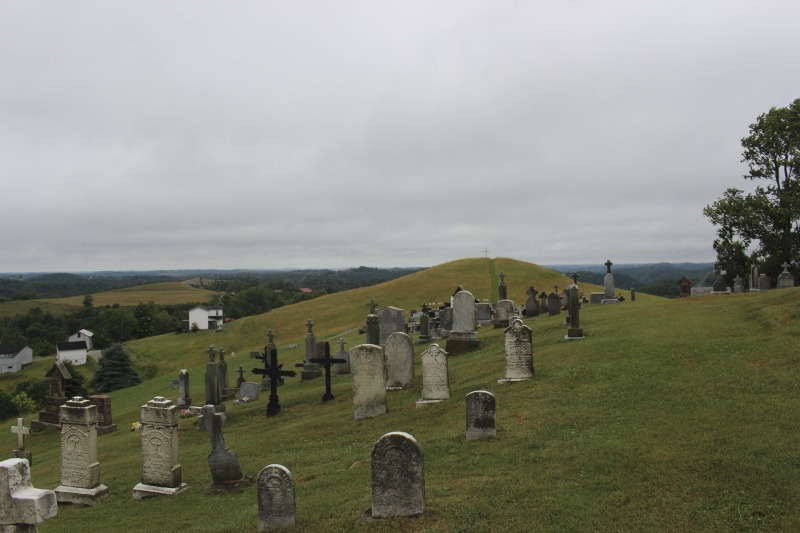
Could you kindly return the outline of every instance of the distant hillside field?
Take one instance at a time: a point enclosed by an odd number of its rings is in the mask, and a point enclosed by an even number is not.
[[[111,305],[116,304],[123,306],[134,306],[142,302],[152,302],[159,305],[181,304],[197,302],[207,302],[216,294],[212,291],[195,288],[181,282],[163,282],[92,294],[95,306]],[[78,307],[82,306],[84,296],[72,296],[74,297],[40,300],[39,301],[62,305],[68,305]]]

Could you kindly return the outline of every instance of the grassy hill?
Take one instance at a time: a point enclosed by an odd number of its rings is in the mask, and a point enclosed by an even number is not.
[[[800,288],[754,294],[672,300],[637,295],[637,302],[585,307],[580,318],[587,337],[581,341],[564,342],[563,316],[526,318],[534,333],[535,381],[497,386],[504,370],[503,331],[482,327],[480,350],[449,359],[452,399],[423,409],[415,408],[422,382],[419,356],[425,347],[416,345],[416,388],[388,394],[388,415],[354,422],[349,376],[333,377],[334,402],[320,404],[325,382],[291,379],[279,390],[284,413],[266,420],[266,394],[256,403],[228,407],[225,442],[238,456],[245,473],[254,477],[265,464],[281,463],[293,472],[297,485],[299,531],[795,531],[800,529],[800,464],[798,460],[800,357]],[[151,357],[167,373],[133,388],[113,393],[114,420],[123,430],[98,438],[101,479],[112,494],[93,508],[60,507],[58,516],[40,527],[41,532],[104,531],[256,531],[257,519],[255,486],[238,495],[206,496],[202,487],[211,481],[206,460],[211,445],[193,418],[180,420],[182,478],[191,489],[178,497],[131,502],[131,489],[139,481],[141,436],[124,430],[138,418],[138,407],[157,394],[176,399],[168,384],[179,368],[190,368],[192,396],[198,404],[203,398],[202,365],[207,344],[221,345],[240,354],[227,359],[233,381],[237,365],[256,366],[241,355],[264,344],[266,328],[275,330],[284,367],[302,358],[302,348],[292,351],[286,345],[303,340],[305,319],[314,319],[318,339],[345,337],[350,348],[364,340],[351,329],[363,321],[369,299],[409,309],[423,301],[445,301],[459,283],[481,299],[490,298],[500,271],[506,272],[510,298],[519,302],[531,283],[540,290],[567,281],[557,273],[511,259],[468,259],[439,266],[379,286],[336,294],[231,323],[224,334],[210,332],[163,336],[129,343],[128,350]],[[398,429],[414,435],[425,453],[426,513],[419,518],[356,524],[370,504],[370,450],[379,436]],[[497,438],[480,442],[464,442],[464,395],[482,388],[497,395]],[[59,434],[51,432],[29,438],[34,486],[53,489],[59,483]],[[0,434],[0,444],[10,451],[16,438],[8,430]]]

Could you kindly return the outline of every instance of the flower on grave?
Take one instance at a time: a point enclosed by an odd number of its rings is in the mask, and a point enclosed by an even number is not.
[[[250,399],[248,397],[244,396],[240,398],[240,400],[241,402],[246,403],[250,401]]]
[[[180,413],[183,418],[188,417],[189,415],[188,409],[181,409]]]
[[[141,423],[137,421],[131,424],[131,430],[129,431],[133,432],[140,431],[141,429]]]

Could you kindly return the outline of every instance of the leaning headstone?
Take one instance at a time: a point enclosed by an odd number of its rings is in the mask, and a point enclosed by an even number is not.
[[[205,487],[206,493],[228,492],[241,490],[246,484],[247,479],[243,475],[235,453],[226,446],[222,432],[222,428],[226,422],[225,413],[216,413],[213,405],[205,405],[201,411],[201,415],[198,419],[198,425],[201,430],[207,430],[212,449],[208,456],[208,462],[213,482]]]
[[[192,402],[191,401],[190,386],[189,373],[187,369],[182,369],[179,373],[178,379],[179,381],[179,388],[178,386],[179,395],[176,404],[178,408],[185,408],[191,406]]]
[[[260,386],[258,383],[245,381],[240,384],[239,389],[239,395],[240,399],[246,398],[250,401],[255,401],[259,399],[260,395]]]
[[[215,360],[216,352],[214,346],[209,346],[207,351],[208,355],[208,361],[206,367],[204,379],[205,387],[205,405],[214,405],[217,410],[224,411],[224,405],[221,398],[220,384],[218,371],[218,367]]]
[[[431,319],[427,313],[422,313],[419,320],[419,332],[420,330],[418,341],[420,344],[430,341],[431,337],[430,330],[430,325]]]
[[[60,427],[59,417],[60,415],[60,406],[64,404],[68,399],[65,394],[66,381],[72,377],[70,373],[61,361],[56,360],[50,369],[45,373],[45,377],[50,379],[50,388],[48,396],[46,396],[44,409],[39,412],[39,419],[31,422],[31,431],[39,431],[49,427]]]
[[[525,305],[525,315],[530,317],[539,316],[540,312],[539,303],[537,298],[538,292],[532,285],[526,292],[528,296]]]
[[[377,311],[379,326],[379,344],[383,347],[391,334],[398,332],[405,332],[405,310],[392,306],[388,306]]]
[[[322,371],[318,364],[316,364],[310,360],[316,357],[316,339],[313,330],[313,323],[311,319],[307,319],[307,333],[305,339],[306,358],[301,373],[301,380],[310,380],[322,376]]]
[[[334,373],[337,375],[346,374],[350,374],[350,368],[349,353],[344,347],[346,342],[343,338],[339,338],[339,351],[336,356],[337,360],[338,359],[346,361],[342,363],[336,363],[334,366]]]
[[[388,337],[384,350],[386,369],[386,389],[391,391],[396,390],[400,390],[413,387],[414,383],[414,359],[413,342],[411,338],[408,334],[401,332],[396,332]]]
[[[32,455],[30,451],[25,450],[25,436],[30,434],[30,428],[24,427],[24,418],[17,418],[17,424],[11,427],[11,432],[17,435],[17,449],[12,451],[13,458],[26,459],[31,466],[32,462]]]
[[[380,346],[369,344],[357,345],[350,350],[350,358],[354,407],[354,419],[358,420],[386,414],[386,374],[384,352]]]
[[[447,352],[452,355],[464,353],[478,347],[479,343],[477,331],[477,327],[475,303],[475,298],[469,291],[463,290],[454,295],[452,307],[453,313],[453,325],[447,343]]]
[[[113,423],[111,403],[111,398],[109,395],[101,394],[89,396],[89,400],[97,407],[97,432],[98,436],[117,431],[117,424]]]
[[[795,280],[793,274],[788,270],[792,265],[785,261],[782,265],[783,270],[781,274],[779,274],[777,281],[777,288],[780,289],[789,288],[793,288]]]
[[[607,271],[604,277],[604,295],[601,304],[614,304],[618,302],[615,292],[615,283],[613,274],[611,272],[611,266],[614,264],[608,259],[605,264]]]
[[[492,312],[491,305],[488,303],[475,303],[476,313],[476,320],[479,325],[486,325],[492,322],[491,314]]]
[[[371,455],[372,499],[371,518],[385,518],[401,516],[420,516],[424,511],[425,490],[423,453],[413,436],[404,432],[390,432],[380,438],[373,447]]]
[[[494,328],[508,327],[510,317],[514,314],[514,302],[510,300],[505,299],[497,302]]]
[[[61,473],[60,484],[55,490],[58,502],[83,505],[92,505],[98,500],[108,495],[108,487],[100,483],[100,475],[97,451],[97,407],[89,400],[79,397],[75,397],[60,408],[61,434]]]
[[[495,397],[491,392],[480,390],[471,392],[466,395],[466,440],[470,441],[496,436],[496,425],[495,418],[496,404]]]
[[[259,521],[258,529],[259,533],[274,529],[293,528],[296,522],[296,494],[294,478],[287,468],[278,464],[271,464],[262,469],[257,478],[257,494]]]
[[[532,331],[529,327],[524,325],[520,319],[516,319],[509,328],[505,329],[505,377],[497,382],[501,384],[532,379],[535,374],[533,363],[532,344]]]
[[[432,403],[440,402],[450,398],[449,375],[447,352],[440,349],[437,344],[431,344],[429,348],[422,354],[423,386],[422,391],[422,399],[415,404],[419,407]]]
[[[34,488],[31,483],[30,476],[30,466],[26,459],[12,458],[0,462],[0,531],[6,532],[31,533],[38,531],[38,524],[56,516],[57,512],[57,498],[54,491]]]
[[[142,459],[141,482],[133,488],[133,500],[139,500],[153,496],[178,494],[189,488],[181,479],[181,466],[179,462],[178,423],[178,408],[163,397],[156,397],[140,408],[140,414],[142,441]]]

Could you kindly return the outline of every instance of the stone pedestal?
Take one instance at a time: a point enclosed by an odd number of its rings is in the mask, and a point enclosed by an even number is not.
[[[14,458],[0,462],[0,531],[7,532],[38,532],[38,524],[56,516],[57,512],[57,501],[55,493],[51,490],[37,489],[32,486],[30,478],[30,467],[25,459]]]

